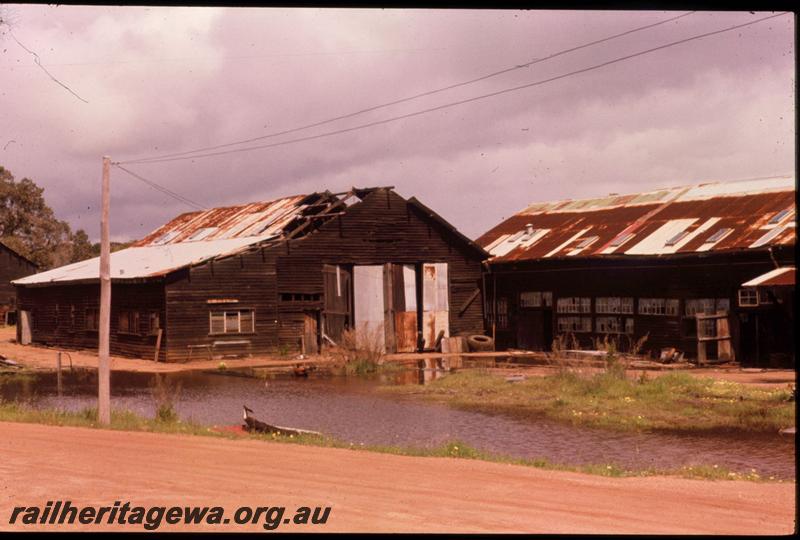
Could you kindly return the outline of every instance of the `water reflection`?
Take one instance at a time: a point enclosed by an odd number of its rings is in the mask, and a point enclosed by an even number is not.
[[[411,369],[365,377],[347,377],[321,373],[301,378],[254,370],[247,372],[200,372],[162,375],[171,387],[181,386],[175,408],[182,419],[217,425],[238,424],[241,420],[241,406],[248,405],[262,421],[317,431],[352,443],[430,447],[456,439],[483,450],[514,457],[541,458],[564,464],[613,463],[626,468],[657,468],[666,469],[698,464],[717,465],[741,472],[756,469],[760,475],[794,479],[794,438],[762,435],[708,436],[620,433],[578,427],[542,420],[533,422],[503,416],[456,410],[442,405],[419,401],[412,396],[387,395],[376,388],[382,384],[421,384],[447,374],[446,367],[433,363],[422,369]],[[59,398],[55,373],[48,373],[0,382],[0,397],[5,400],[20,400],[39,407],[58,407],[74,410],[96,406],[96,376],[93,371],[64,372],[64,393]],[[153,376],[147,374],[112,372],[112,406],[131,410],[151,418],[154,414]]]

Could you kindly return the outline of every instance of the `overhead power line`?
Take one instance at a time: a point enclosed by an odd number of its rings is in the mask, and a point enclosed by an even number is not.
[[[35,64],[52,80],[64,88],[74,96],[83,102],[88,104],[89,102],[83,98],[70,88],[70,87],[63,83],[54,76],[43,66],[37,53],[27,48],[14,34],[9,27],[8,33],[20,47],[33,56]]]
[[[124,161],[119,163],[156,163],[210,157],[243,152],[286,145],[338,135],[393,122],[497,96],[545,84],[595,70],[641,56],[682,44],[746,27],[771,19],[788,14],[790,12],[784,12],[745,23],[693,36],[641,51],[560,75],[514,87],[509,88],[453,102],[410,113],[333,131],[267,144],[214,152],[175,157],[165,157]]]
[[[469,85],[550,60],[557,57],[661,25],[677,20],[696,13],[692,11],[683,14],[586,43],[556,52],[543,58],[538,58],[523,64],[519,64],[465,81],[380,104],[331,118],[289,129],[228,143],[198,148],[191,150],[161,155],[150,158],[141,158],[142,160],[175,157],[225,148],[289,134],[324,125],[402,103]],[[138,162],[140,160],[132,160],[128,163]]]
[[[205,210],[206,207],[187,198],[153,181],[149,180],[130,170],[122,166],[118,163],[113,163],[111,164],[162,193],[177,200],[182,203],[200,210]]]

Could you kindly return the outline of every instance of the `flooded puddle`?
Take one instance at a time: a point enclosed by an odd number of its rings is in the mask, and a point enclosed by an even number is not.
[[[387,395],[377,389],[382,384],[415,383],[435,377],[437,372],[410,370],[402,373],[369,377],[349,377],[315,374],[308,378],[282,377],[261,378],[238,376],[234,373],[198,372],[162,375],[171,387],[180,386],[176,407],[180,418],[208,425],[240,424],[243,404],[249,406],[260,420],[318,432],[355,444],[433,447],[455,439],[484,451],[520,458],[545,458],[554,463],[570,465],[610,463],[629,469],[659,468],[670,469],[700,464],[716,465],[740,472],[755,470],[763,477],[795,479],[795,437],[754,435],[718,435],[708,436],[620,433],[588,428],[580,428],[544,420],[533,421],[452,409],[443,405],[424,402],[409,397]],[[62,396],[58,396],[55,373],[36,374],[28,378],[0,378],[0,399],[28,402],[36,407],[58,407],[72,411],[96,406],[96,375],[91,371],[64,372]],[[153,374],[113,372],[112,377],[112,407],[131,410],[149,418],[156,412],[152,389]]]

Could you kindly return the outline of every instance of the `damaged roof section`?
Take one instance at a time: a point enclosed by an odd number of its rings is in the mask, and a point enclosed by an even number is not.
[[[112,281],[135,280],[162,277],[178,269],[237,254],[256,246],[304,236],[354,202],[378,188],[352,188],[349,192],[335,194],[327,192],[299,195],[273,200],[185,213],[180,215],[127,248],[110,254],[111,277]],[[45,285],[51,283],[99,280],[99,257],[28,276],[14,281],[14,285]]]
[[[532,204],[478,238],[477,242],[491,253],[493,263],[554,258],[619,256],[630,255],[665,255],[714,251],[758,249],[776,245],[793,245],[795,241],[795,181],[790,176],[737,182],[716,183],[670,188],[632,195],[611,195],[601,198]]]

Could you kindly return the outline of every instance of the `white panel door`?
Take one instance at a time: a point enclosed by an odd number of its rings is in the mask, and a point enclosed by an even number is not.
[[[426,349],[433,346],[440,331],[444,331],[444,337],[449,337],[449,296],[448,267],[447,263],[424,263],[423,268],[423,335]]]
[[[358,339],[365,342],[364,345],[369,347],[376,346],[383,351],[385,347],[384,304],[384,289],[383,278],[384,270],[382,265],[370,265],[368,266],[354,266],[353,277],[354,305],[354,322]]]

